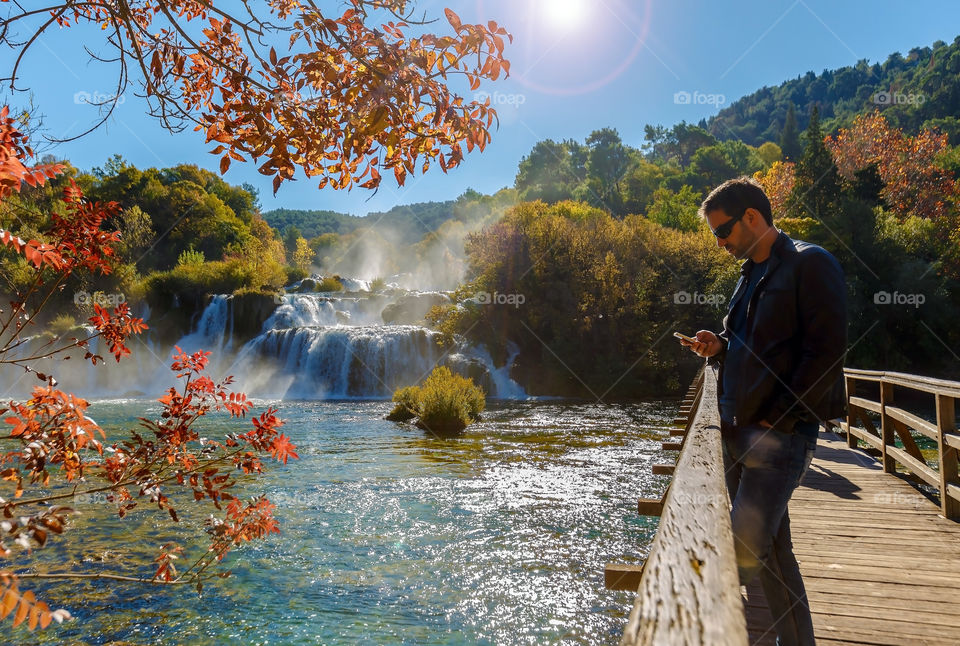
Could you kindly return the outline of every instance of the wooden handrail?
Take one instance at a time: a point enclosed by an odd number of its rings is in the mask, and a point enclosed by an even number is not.
[[[706,366],[698,377],[699,393],[692,409],[689,426],[671,484],[665,496],[660,523],[643,570],[633,609],[621,641],[621,646],[656,644],[710,644],[746,646],[748,639],[743,603],[740,593],[720,443],[716,369]]]
[[[884,472],[896,473],[898,464],[938,490],[943,517],[960,521],[960,477],[958,473],[958,450],[960,446],[960,436],[957,432],[955,418],[956,401],[960,396],[960,382],[937,379],[895,372],[863,370],[847,368],[845,374],[848,413],[845,428],[848,446],[856,449],[858,439],[880,450]],[[934,395],[936,407],[936,422],[931,421],[894,405],[893,386]],[[915,431],[937,441],[937,469],[930,468],[915,442],[910,431]],[[880,389],[880,402],[855,395],[858,381],[877,383]],[[880,413],[881,426],[879,433],[866,414],[867,410]],[[895,443],[895,436],[899,436],[904,446],[901,450]],[[864,425],[862,429],[855,425],[859,421]]]

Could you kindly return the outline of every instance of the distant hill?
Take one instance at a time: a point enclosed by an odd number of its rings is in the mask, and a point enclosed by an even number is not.
[[[372,226],[385,229],[389,228],[401,233],[404,239],[410,242],[420,241],[427,233],[437,230],[443,222],[452,219],[463,219],[469,216],[464,213],[460,213],[456,207],[482,196],[475,191],[469,189],[457,199],[438,202],[427,202],[396,206],[385,212],[372,212],[364,217],[354,216],[327,210],[297,210],[281,208],[265,212],[262,216],[270,226],[282,233],[290,225],[297,227],[305,238],[309,239],[327,233],[347,234],[359,227]]]
[[[758,146],[766,141],[779,142],[789,106],[794,105],[800,131],[807,127],[811,106],[816,103],[819,107],[825,132],[849,125],[856,114],[879,109],[892,124],[912,133],[924,127],[937,127],[949,135],[951,144],[960,143],[960,57],[960,35],[949,45],[939,40],[930,47],[915,47],[904,56],[898,52],[891,54],[883,64],[869,64],[866,60],[835,70],[825,70],[818,75],[811,72],[775,87],[765,87],[732,103],[706,122],[706,129],[720,140],[739,139],[749,145]]]
[[[271,227],[282,233],[289,226],[295,226],[307,240],[325,233],[346,233],[356,228],[363,219],[359,217],[328,210],[298,210],[279,208],[264,213],[263,218]]]

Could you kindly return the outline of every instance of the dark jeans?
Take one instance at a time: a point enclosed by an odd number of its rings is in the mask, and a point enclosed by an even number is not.
[[[790,498],[810,463],[816,444],[816,436],[802,432],[811,430],[810,423],[799,423],[792,434],[756,425],[741,426],[723,440],[723,455],[727,486],[733,505],[731,517],[740,583],[746,586],[758,573],[773,617],[779,643],[783,646],[806,646],[815,644],[811,616],[804,587],[793,551],[787,507]]]

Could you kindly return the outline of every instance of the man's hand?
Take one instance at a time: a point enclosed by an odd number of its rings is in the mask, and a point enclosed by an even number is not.
[[[707,330],[699,330],[695,335],[697,340],[694,344],[681,339],[681,344],[688,347],[699,356],[705,358],[714,356],[721,351],[723,344],[714,332]]]

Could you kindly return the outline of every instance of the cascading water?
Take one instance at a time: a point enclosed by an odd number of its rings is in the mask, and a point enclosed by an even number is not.
[[[234,323],[230,297],[218,295],[208,305],[195,329],[177,343],[184,351],[213,350],[215,354],[212,365],[218,373],[235,375],[239,389],[256,396],[295,399],[368,399],[389,398],[396,389],[421,382],[436,365],[446,365],[456,372],[473,378],[492,398],[526,398],[525,392],[507,376],[509,364],[497,370],[486,350],[460,345],[446,349],[439,344],[441,334],[423,326],[399,323],[384,324],[382,313],[386,307],[393,306],[392,316],[397,316],[397,304],[421,298],[447,298],[442,295],[394,290],[389,296],[367,292],[288,294],[264,324],[261,333],[233,353],[231,349]]]

